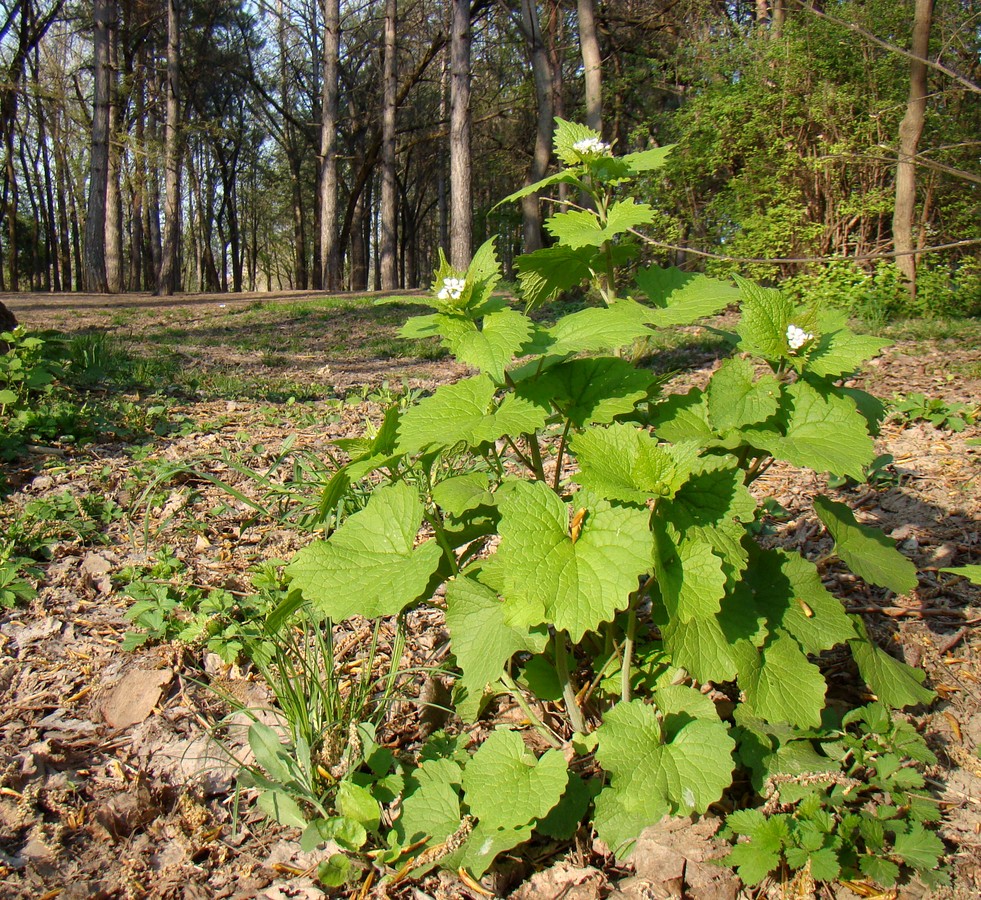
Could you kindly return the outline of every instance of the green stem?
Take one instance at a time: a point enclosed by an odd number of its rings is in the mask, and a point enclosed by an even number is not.
[[[532,725],[553,748],[561,748],[562,744],[531,708],[527,702],[520,688],[509,674],[503,672],[499,680],[522,710]]]
[[[627,627],[623,647],[623,656],[621,674],[621,696],[623,702],[629,702],[632,696],[631,691],[631,668],[635,642],[637,622],[637,603],[640,595],[636,593],[631,595],[629,605]]]
[[[459,574],[459,565],[455,554],[448,540],[445,529],[439,515],[428,510],[424,511],[424,517],[427,522],[433,529],[437,542],[443,551],[449,561],[454,575]]]
[[[533,464],[533,471],[539,481],[546,481],[540,447],[535,434],[526,434],[525,438],[528,445],[530,457]]]
[[[565,705],[574,731],[580,734],[587,734],[587,729],[585,719],[577,701],[575,686],[572,680],[570,672],[568,648],[566,642],[566,635],[565,631],[554,634],[555,655],[557,670],[562,688]]]
[[[553,490],[558,494],[560,483],[563,464],[563,459],[568,435],[572,424],[571,419],[567,419],[558,447],[556,461],[556,468],[553,483]]]
[[[531,459],[522,452],[515,441],[509,436],[505,436],[505,440],[508,445],[521,461],[532,473],[537,475],[534,465]]]

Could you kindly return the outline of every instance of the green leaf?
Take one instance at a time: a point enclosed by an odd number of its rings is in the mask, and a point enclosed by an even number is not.
[[[739,468],[720,459],[705,459],[694,461],[700,470],[692,474],[669,503],[663,504],[660,510],[665,520],[673,524],[681,536],[689,540],[699,540],[710,546],[722,560],[727,580],[731,580],[746,567],[747,553],[742,541],[745,534],[745,523],[752,521],[755,514],[755,502],[743,482],[743,474]]]
[[[957,567],[950,567],[942,568],[939,570],[945,572],[963,577],[973,584],[977,585],[981,585],[981,565],[973,564],[975,565],[965,565]]]
[[[291,796],[283,791],[277,790],[264,790],[258,795],[257,804],[264,814],[283,825],[298,828],[305,828],[308,823],[299,806]]]
[[[504,204],[516,201],[554,185],[563,183],[572,184],[578,184],[578,179],[574,174],[566,171],[560,171],[531,184],[525,186],[500,200],[492,209],[496,209]]]
[[[494,584],[505,598],[505,620],[516,626],[550,623],[560,630],[568,631],[574,643],[627,605],[629,594],[638,587],[638,578],[650,569],[652,545],[646,510],[613,507],[603,500],[588,506],[577,541],[570,534],[570,509],[544,483],[510,483],[499,504],[502,515],[499,531],[502,539],[497,553],[484,568],[493,572]]]
[[[833,501],[820,494],[813,501],[815,511],[834,539],[836,552],[853,572],[872,584],[888,588],[900,595],[910,592],[917,586],[918,580],[915,565],[898,551],[892,542],[878,530],[858,523],[851,509],[845,504]]]
[[[793,303],[778,290],[762,287],[737,276],[736,280],[743,298],[742,313],[738,331],[740,338],[740,349],[772,361],[787,357],[789,350],[786,328],[793,323]]]
[[[521,297],[530,309],[536,308],[583,282],[593,274],[592,262],[595,256],[595,249],[591,247],[575,249],[563,244],[559,244],[519,256],[514,263],[521,289]]]
[[[434,540],[415,547],[415,541],[422,517],[422,506],[413,488],[403,482],[377,489],[364,509],[348,518],[326,541],[317,541],[300,551],[286,570],[296,588],[324,615],[338,622],[358,614],[368,617],[395,615],[424,592],[443,555]]]
[[[685,394],[670,395],[657,405],[650,423],[659,439],[672,442],[693,441],[703,445],[714,440],[716,436],[709,423],[708,402],[707,394],[697,388],[693,388]]]
[[[530,840],[534,831],[534,825],[530,823],[522,826],[501,828],[482,822],[478,822],[464,845],[441,862],[442,867],[452,870],[463,868],[479,879],[491,866],[498,855]]]
[[[670,145],[627,154],[619,158],[627,166],[632,174],[638,174],[653,171],[663,167],[675,145]]]
[[[805,370],[810,374],[826,378],[837,378],[854,373],[869,359],[877,355],[889,345],[888,341],[869,335],[859,335],[847,328],[845,315],[840,313],[825,314],[819,318],[820,335],[816,343],[808,352]]]
[[[729,430],[763,422],[777,412],[780,395],[780,384],[772,374],[765,374],[757,379],[753,365],[747,359],[735,357],[726,360],[712,376],[707,389],[708,398],[709,420],[715,430],[721,434]]]
[[[271,727],[261,722],[255,722],[249,727],[248,738],[250,747],[256,760],[271,780],[283,784],[287,783],[292,779],[292,774],[286,762],[287,756],[287,748],[283,743],[279,733]]]
[[[353,864],[346,855],[334,853],[327,860],[320,863],[317,869],[317,876],[320,883],[329,888],[341,887],[349,881],[353,873]]]
[[[335,802],[338,813],[342,816],[358,823],[368,831],[375,831],[379,828],[380,816],[379,804],[366,788],[345,780],[338,785]]]
[[[799,381],[785,388],[786,395],[792,405],[785,437],[774,433],[747,429],[746,435],[753,443],[766,449],[779,459],[817,471],[850,476],[860,481],[864,479],[864,468],[873,460],[874,444],[852,400],[832,393],[822,394],[807,382]]]
[[[581,164],[583,157],[580,151],[574,149],[575,144],[588,139],[601,140],[600,134],[587,126],[555,116],[556,127],[553,138],[555,154],[566,166],[576,166]]]
[[[720,601],[725,594],[726,579],[722,569],[722,560],[712,552],[711,547],[701,541],[689,540],[676,541],[660,528],[655,531],[656,539],[655,568],[662,597],[670,617],[685,622],[698,618],[703,619],[713,618],[721,609]]]
[[[734,285],[702,274],[681,272],[677,267],[665,268],[652,266],[637,272],[636,281],[639,289],[658,307],[651,315],[651,322],[657,326],[688,325],[708,316],[715,315],[739,300],[740,292]]]
[[[535,833],[561,841],[569,840],[574,836],[588,809],[593,793],[589,785],[578,775],[570,773],[568,786],[559,802],[544,818],[540,818]]]
[[[353,819],[342,816],[333,816],[326,819],[318,819],[311,823],[316,828],[322,842],[332,841],[346,849],[354,851],[359,850],[367,841],[367,833],[364,826]]]
[[[770,630],[780,628],[794,637],[805,653],[819,653],[854,637],[854,629],[840,601],[825,588],[814,564],[795,553],[788,553],[781,550],[762,550],[751,544],[752,551],[745,577],[744,586],[753,592],[756,609],[765,616]]]
[[[523,380],[518,387],[518,393],[541,406],[552,405],[575,426],[580,428],[590,423],[611,423],[616,416],[631,413],[638,402],[646,397],[655,381],[650,373],[639,370],[625,360],[614,357],[588,357],[568,360],[548,369],[536,378]]]
[[[596,759],[610,776],[610,782],[597,799],[596,829],[599,835],[616,854],[646,825],[656,821],[665,810],[687,815],[693,812],[704,813],[731,783],[734,743],[725,726],[715,718],[688,718],[665,742],[655,709],[639,700],[619,704],[609,711],[597,731]]]
[[[559,802],[568,784],[569,772],[561,750],[549,750],[539,760],[530,752],[518,732],[503,729],[494,732],[483,742],[464,770],[463,783],[466,801],[472,813],[486,826],[497,828],[518,828],[544,816]]]
[[[736,649],[739,659],[739,685],[755,712],[767,720],[787,722],[802,727],[816,727],[820,725],[826,690],[826,682],[818,667],[809,661],[794,639],[781,630],[776,630],[759,651],[748,641],[742,642]]]
[[[922,686],[921,682],[925,676],[923,672],[911,667],[889,655],[871,640],[860,617],[853,616],[852,620],[858,637],[848,642],[860,674],[868,686],[881,702],[892,708],[901,708],[930,703],[935,697],[934,692]]]
[[[754,842],[737,844],[728,855],[722,860],[725,864],[735,867],[739,877],[747,887],[753,887],[765,879],[769,873],[778,867],[782,858],[779,852],[757,847]]]
[[[580,469],[573,477],[581,485],[608,499],[642,504],[652,497],[672,497],[688,476],[693,460],[686,458],[669,445],[659,445],[649,434],[632,425],[614,424],[607,428],[591,427],[575,436],[569,444],[577,459]]]
[[[489,489],[487,475],[479,472],[450,477],[438,483],[432,490],[433,501],[445,512],[455,518],[460,518],[467,512],[482,506],[492,506],[495,502],[494,496]]]
[[[653,207],[630,198],[613,203],[608,210],[606,224],[602,224],[596,212],[585,210],[574,210],[553,215],[545,223],[546,230],[561,243],[573,249],[577,249],[588,246],[599,247],[612,238],[637,226],[652,223],[654,216]]]
[[[439,387],[432,396],[424,399],[404,413],[399,424],[398,450],[402,453],[415,453],[427,447],[452,447],[461,443],[473,447],[496,440],[506,434],[532,433],[543,426],[546,416],[545,409],[513,395],[508,395],[497,409],[493,404],[496,388],[489,376],[482,375]]]
[[[555,356],[563,356],[574,353],[599,352],[616,350],[631,343],[638,338],[649,336],[651,332],[646,324],[650,316],[650,311],[634,301],[622,299],[608,307],[588,308],[565,316],[545,332],[551,343],[544,347],[543,351]]]
[[[913,823],[908,833],[897,833],[893,850],[906,864],[918,870],[929,870],[937,867],[940,856],[946,851],[942,841],[935,833],[928,831],[919,823]]]
[[[452,648],[462,672],[459,684],[468,692],[465,701],[458,706],[458,712],[465,721],[474,721],[479,710],[479,704],[486,688],[498,681],[508,660],[519,651],[542,652],[547,636],[530,632],[524,627],[513,627],[505,623],[503,604],[495,592],[471,578],[461,576],[449,581],[446,593],[446,624],[452,640]]]
[[[518,311],[506,307],[484,315],[480,329],[475,321],[463,314],[436,314],[411,320],[403,330],[403,336],[427,336],[419,331],[422,325],[427,324],[426,334],[440,334],[443,343],[459,361],[475,367],[489,375],[499,384],[503,382],[505,367],[511,362],[531,336],[533,329],[532,321]],[[429,320],[423,324],[420,319]]]
[[[859,859],[859,867],[862,873],[883,887],[890,887],[896,883],[900,874],[899,866],[890,860],[880,856],[863,855]]]
[[[406,845],[428,838],[430,846],[439,844],[459,829],[461,822],[461,813],[459,796],[448,781],[441,777],[425,778],[421,776],[435,764],[442,761],[425,761],[406,783],[406,792],[401,805],[401,814],[394,824],[396,834],[401,844]]]
[[[662,626],[662,635],[674,665],[684,668],[701,682],[735,680],[737,670],[732,638],[725,630],[723,623],[726,612],[721,615],[709,618],[695,618],[685,621],[674,619],[667,622]]]

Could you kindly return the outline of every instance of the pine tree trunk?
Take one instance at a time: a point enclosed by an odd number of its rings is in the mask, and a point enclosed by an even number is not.
[[[123,264],[122,209],[120,182],[122,161],[120,133],[122,115],[118,73],[119,63],[119,31],[117,22],[113,21],[109,37],[109,143],[106,212],[106,271],[109,292],[119,293],[125,290]]]
[[[584,67],[586,114],[586,124],[595,131],[602,134],[603,109],[602,104],[602,61],[596,26],[594,0],[577,0],[580,46]]]
[[[321,284],[327,291],[338,291],[341,287],[341,271],[337,229],[338,219],[337,144],[338,90],[340,42],[339,0],[324,0],[324,33],[321,136],[320,223],[320,253],[322,268]]]
[[[542,37],[536,3],[532,0],[522,0],[522,29],[529,47],[535,90],[537,113],[536,141],[526,183],[534,183],[542,179],[545,175],[551,154],[554,86],[552,69]],[[521,202],[522,207],[525,251],[530,252],[542,248],[542,219],[539,198],[537,194],[524,197]]]
[[[172,295],[178,288],[179,275],[178,266],[180,213],[180,152],[178,136],[179,112],[178,98],[179,80],[179,28],[177,4],[178,0],[168,0],[167,9],[168,31],[167,48],[165,145],[165,226],[162,248],[161,264],[157,282],[156,295]]]
[[[380,245],[378,249],[380,285],[382,291],[395,290],[398,286],[397,263],[397,218],[398,214],[396,172],[396,153],[395,138],[397,91],[396,44],[396,27],[397,5],[396,0],[385,0],[385,15],[383,49],[384,59],[382,82],[382,115]]]
[[[94,64],[94,100],[88,200],[85,225],[83,279],[84,290],[92,292],[108,292],[105,244],[107,191],[109,162],[110,74],[109,52],[110,32],[115,20],[115,5],[113,0],[94,0],[94,33],[93,42]]]
[[[916,260],[913,230],[916,202],[916,155],[925,120],[927,91],[927,65],[919,59],[913,59],[910,70],[910,88],[905,114],[899,128],[899,156],[897,170],[893,232],[894,248],[897,253],[897,266],[907,281],[910,295],[916,297]],[[929,50],[929,40],[934,0],[916,0],[911,51],[916,57],[927,58]]]
[[[470,48],[471,44],[470,21],[470,0],[452,0],[450,88],[450,262],[456,270],[463,271],[469,266],[472,254],[472,211],[473,205],[472,184],[471,127],[470,96]]]

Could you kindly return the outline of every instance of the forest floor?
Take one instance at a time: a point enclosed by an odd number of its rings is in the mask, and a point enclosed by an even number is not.
[[[246,803],[237,814],[231,772],[209,762],[208,726],[228,711],[208,682],[247,702],[263,702],[253,675],[200,648],[171,641],[123,649],[131,600],[123,593],[124,571],[145,571],[155,559],[177,559],[188,587],[248,593],[250,569],[266,560],[286,559],[310,538],[296,526],[305,461],[323,460],[334,438],[358,434],[401,390],[428,390],[463,373],[430,345],[409,344],[396,334],[410,307],[291,293],[242,296],[115,297],[8,294],[0,297],[27,328],[74,334],[108,333],[154,386],[123,397],[135,407],[152,404],[159,434],[88,444],[35,447],[17,462],[0,464],[9,491],[0,508],[0,528],[22,520],[27,509],[80,520],[51,539],[36,600],[0,614],[0,896],[12,898],[300,898],[322,896],[309,876],[317,860],[300,852],[295,830],[272,825]],[[954,888],[929,893],[915,883],[881,896],[862,884],[823,886],[813,896],[981,897],[981,599],[977,588],[938,569],[981,562],[981,430],[976,424],[959,433],[896,416],[885,423],[877,449],[893,457],[872,482],[833,490],[865,522],[880,526],[919,567],[919,588],[905,597],[891,596],[837,570],[824,573],[849,608],[863,613],[878,642],[925,673],[939,700],[914,718],[939,760],[928,774],[944,816],[940,832],[948,848]],[[586,835],[562,858],[527,860],[516,852],[501,874],[483,880],[491,895],[575,900],[677,897],[736,898],[740,886],[727,869],[702,865],[720,854],[711,817],[705,823],[665,822],[646,833],[629,865],[619,868]],[[886,399],[915,392],[976,407],[981,394],[981,323],[932,326],[927,322],[889,329],[894,343],[857,383]],[[755,485],[787,511],[772,527],[783,543],[815,558],[828,546],[809,501],[827,479],[776,465]],[[660,370],[683,370],[683,383],[704,380],[718,360],[719,345],[695,328],[682,330],[655,349],[650,362]],[[409,678],[387,724],[392,736],[412,743],[425,683]],[[479,896],[446,872],[392,893],[417,899]],[[408,653],[416,660],[442,644],[441,622],[420,616]],[[807,885],[771,883],[740,896],[812,896]],[[274,507],[268,487],[292,480],[293,497],[281,497],[278,516],[260,516],[248,502]],[[100,501],[66,508],[64,494]]]

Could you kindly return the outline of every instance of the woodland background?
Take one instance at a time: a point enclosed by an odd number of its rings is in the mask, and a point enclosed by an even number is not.
[[[589,122],[621,152],[676,143],[665,174],[643,188],[660,215],[648,253],[658,262],[718,274],[734,271],[765,281],[790,278],[790,289],[879,319],[922,311],[971,315],[981,310],[981,264],[978,256],[981,10],[968,0],[358,0],[3,0],[0,15],[0,130],[3,164],[0,204],[0,290],[125,292],[415,288],[426,281],[439,246],[462,268],[475,245],[494,234],[508,273],[517,254],[549,240],[541,219],[553,208],[543,199],[496,207],[502,197],[547,172],[554,116]]]

